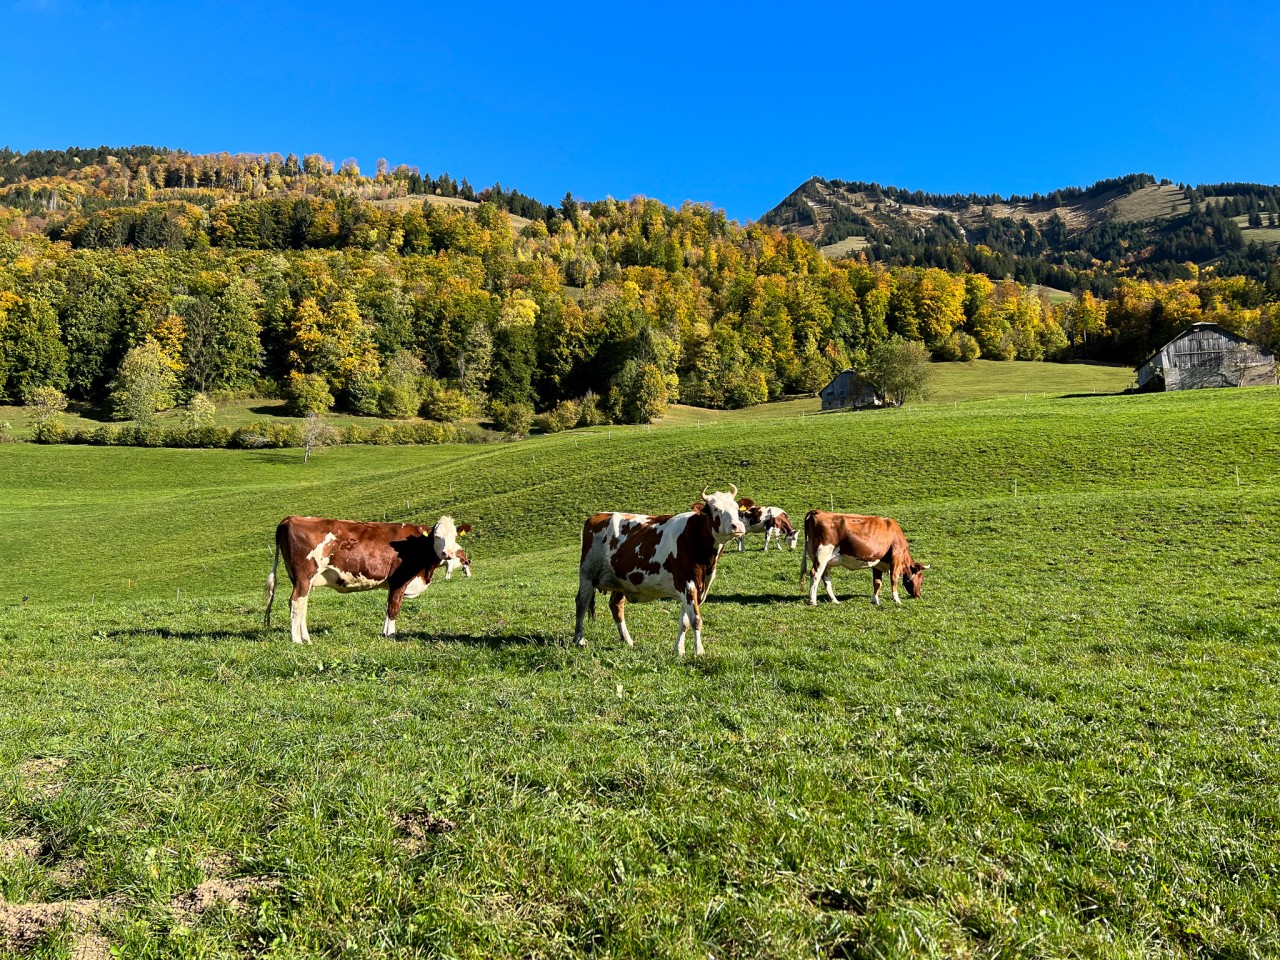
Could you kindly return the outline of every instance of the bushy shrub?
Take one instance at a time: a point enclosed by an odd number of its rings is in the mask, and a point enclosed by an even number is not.
[[[981,351],[980,346],[974,337],[963,331],[955,331],[935,349],[935,356],[938,360],[950,362],[969,362],[979,358]]]
[[[527,436],[532,426],[533,420],[533,409],[530,404],[522,402],[506,403],[495,401],[490,404],[490,417],[494,424],[495,428],[512,437],[520,437]]]
[[[54,444],[66,442],[68,433],[66,428],[58,418],[51,418],[42,423],[37,424],[33,436],[34,442],[44,444]]]
[[[609,424],[610,419],[599,398],[594,392],[588,391],[579,402],[579,412],[578,427],[588,427]]]
[[[422,390],[422,401],[419,408],[420,415],[427,419],[443,422],[455,422],[474,414],[473,404],[466,394],[460,390],[449,387],[437,380],[428,378],[424,382]]]
[[[305,374],[294,371],[289,374],[284,387],[284,395],[287,402],[287,409],[293,416],[305,416],[309,413],[324,414],[333,408],[334,400],[325,378],[317,374]]]
[[[535,418],[535,426],[547,433],[555,433],[570,429],[577,425],[581,414],[580,406],[577,402],[570,400],[563,400],[552,408]]]
[[[421,399],[417,391],[405,385],[384,384],[379,392],[378,401],[378,411],[381,416],[396,419],[409,419],[417,414],[421,403]]]

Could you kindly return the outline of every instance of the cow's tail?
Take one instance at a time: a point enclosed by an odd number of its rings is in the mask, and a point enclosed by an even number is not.
[[[277,535],[272,568],[264,587],[265,602],[264,623],[265,628],[270,629],[271,612],[276,591],[277,581],[276,574],[281,550],[279,537]]]

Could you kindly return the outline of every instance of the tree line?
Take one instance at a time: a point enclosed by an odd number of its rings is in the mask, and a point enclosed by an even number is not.
[[[1280,282],[1206,272],[1167,281],[1122,277],[1100,294],[1086,288],[1061,304],[1016,279],[994,280],[965,264],[890,265],[861,256],[833,263],[800,237],[762,224],[739,225],[705,205],[671,208],[651,199],[562,201],[553,218],[516,221],[492,200],[464,207],[408,197],[389,204],[337,189],[343,167],[302,161],[330,179],[322,191],[255,197],[222,191],[212,201],[137,199],[34,218],[12,208],[0,249],[0,402],[21,402],[39,388],[60,390],[76,401],[105,406],[134,421],[150,407],[220,392],[284,395],[298,413],[327,410],[451,421],[484,414],[521,427],[537,410],[558,428],[609,419],[637,423],[660,416],[669,402],[734,408],[820,388],[845,366],[867,370],[879,345],[917,342],[939,360],[1083,358],[1132,362],[1190,323],[1210,319],[1273,347]]]

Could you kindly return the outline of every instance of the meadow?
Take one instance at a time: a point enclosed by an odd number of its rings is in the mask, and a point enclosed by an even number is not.
[[[1266,388],[1149,396],[1021,396],[814,417],[791,411],[680,419],[652,428],[593,428],[502,445],[326,449],[304,466],[299,451],[200,451],[0,445],[0,937],[13,956],[242,957],[887,957],[891,956],[1264,957],[1280,952],[1280,596],[1280,391]],[[797,553],[726,552],[704,614],[707,657],[675,659],[676,604],[628,607],[634,650],[621,646],[607,612],[589,626],[586,650],[571,646],[580,523],[597,509],[673,512],[726,483],[799,519],[810,506],[896,516],[928,572],[922,600],[872,607],[870,574],[835,573],[840,605],[804,603]],[[473,578],[438,581],[403,610],[396,639],[378,637],[385,594],[313,596],[310,647],[288,643],[286,597],[277,597],[274,629],[262,629],[262,595],[275,523],[289,512],[429,523],[444,512],[472,525]],[[67,904],[61,924],[32,920],[46,904]]]

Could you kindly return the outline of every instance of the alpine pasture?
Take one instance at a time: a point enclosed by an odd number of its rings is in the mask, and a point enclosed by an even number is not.
[[[1268,956],[1280,949],[1280,598],[1280,392],[1268,388],[1129,397],[1025,397],[822,416],[729,415],[661,427],[581,430],[507,445],[328,449],[303,466],[300,453],[0,446],[0,699],[0,912],[11,922],[17,905],[78,903],[37,939],[0,946],[29,957],[111,948],[124,957],[479,957]],[[798,525],[809,507],[888,515],[902,523],[915,558],[932,565],[920,600],[872,607],[870,573],[834,572],[839,605],[808,606],[798,580],[800,552],[725,551],[703,616],[707,656],[676,659],[673,602],[628,606],[634,650],[621,645],[603,602],[584,651],[571,645],[581,522],[597,509],[672,512],[731,482],[758,503],[783,506]],[[289,644],[286,596],[278,596],[274,630],[262,630],[262,594],[276,522],[291,513],[432,523],[443,512],[476,528],[465,542],[475,575],[440,579],[402,610],[395,639],[380,638],[384,593],[313,596],[310,647]]]

